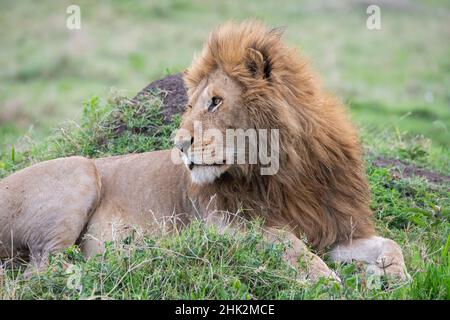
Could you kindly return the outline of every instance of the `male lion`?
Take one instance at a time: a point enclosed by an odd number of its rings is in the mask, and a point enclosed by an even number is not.
[[[174,142],[186,165],[177,162],[171,150],[96,159],[77,157],[62,158],[37,164],[13,174],[0,182],[0,257],[4,259],[21,254],[28,255],[34,267],[42,268],[49,253],[79,243],[86,257],[103,251],[103,241],[115,239],[115,223],[136,226],[147,232],[153,232],[159,218],[175,215],[185,223],[197,217],[224,228],[229,215],[245,218],[262,218],[266,225],[265,233],[269,241],[289,241],[284,259],[298,267],[300,258],[307,267],[300,273],[313,280],[321,276],[338,278],[319,257],[309,251],[299,237],[305,236],[308,243],[317,250],[329,249],[332,260],[344,262],[354,260],[365,262],[369,272],[405,279],[407,275],[401,250],[394,241],[376,236],[369,206],[369,189],[365,179],[357,133],[347,119],[342,105],[322,90],[308,66],[295,50],[284,45],[279,31],[266,29],[258,22],[245,22],[240,24],[228,23],[212,32],[201,53],[185,73],[189,102],[180,128]],[[197,156],[216,148],[216,139],[196,139],[195,122],[202,124],[204,130],[213,129],[223,135],[230,129],[278,129],[278,151],[271,146],[269,150],[278,157],[279,168],[271,174],[261,174],[262,163],[235,163],[227,161],[230,151],[233,155],[242,151],[225,147],[223,157],[213,163],[199,161]],[[241,232],[245,228],[235,227],[234,231]]]

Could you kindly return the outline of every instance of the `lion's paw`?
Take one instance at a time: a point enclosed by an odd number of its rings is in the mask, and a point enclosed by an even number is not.
[[[383,276],[387,278],[388,280],[398,282],[405,282],[410,280],[411,278],[407,271],[402,259],[397,259],[387,256],[380,256],[375,262],[366,265],[366,274],[370,275],[382,277]]]
[[[310,281],[316,282],[323,278],[341,283],[341,280],[339,276],[332,270],[319,258],[318,258],[310,264],[307,277]]]

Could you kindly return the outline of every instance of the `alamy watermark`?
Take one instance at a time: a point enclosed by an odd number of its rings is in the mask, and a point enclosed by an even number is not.
[[[193,136],[188,130],[181,128],[177,131],[175,142],[178,150],[174,149],[172,153],[172,162],[175,164],[184,164],[189,167],[197,165],[225,165],[242,164],[259,165],[261,175],[275,175],[279,170],[279,152],[280,146],[278,129],[226,129],[224,133],[220,129],[211,128],[204,130],[200,121],[195,121]]]
[[[77,5],[71,5],[67,7],[66,12],[68,16],[66,20],[66,25],[67,29],[72,30],[77,30],[81,29],[81,10],[79,6]]]
[[[377,5],[370,5],[369,7],[368,5],[366,12],[369,16],[366,21],[366,25],[367,29],[372,30],[380,30],[381,28],[381,10],[379,6]]]

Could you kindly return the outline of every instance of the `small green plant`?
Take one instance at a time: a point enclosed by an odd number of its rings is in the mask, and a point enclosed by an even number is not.
[[[12,145],[11,150],[11,160],[13,164],[15,161],[15,149],[14,145]]]

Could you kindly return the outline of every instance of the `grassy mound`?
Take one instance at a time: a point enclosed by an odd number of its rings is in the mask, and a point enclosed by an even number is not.
[[[30,146],[22,152],[17,152],[13,146],[11,150],[0,150],[0,179],[12,172],[36,162],[73,155],[82,155],[88,157],[98,157],[141,152],[171,148],[170,134],[178,127],[180,116],[173,116],[171,123],[166,122],[162,113],[163,103],[160,92],[156,91],[152,94],[133,100],[115,95],[109,101],[104,101],[95,96],[84,102],[83,107],[83,114],[80,124],[72,122],[66,123],[45,140],[37,143],[32,142]]]
[[[130,238],[119,244],[110,243],[104,255],[86,261],[75,247],[53,256],[47,271],[28,280],[24,280],[20,269],[0,271],[0,299],[82,299],[86,298],[139,299],[304,299],[342,298],[352,299],[450,299],[450,200],[449,185],[431,184],[420,178],[403,178],[391,173],[388,169],[374,166],[371,161],[373,155],[368,155],[367,171],[373,195],[372,205],[379,233],[398,242],[403,249],[406,263],[412,278],[410,283],[395,286],[365,275],[357,264],[338,265],[330,264],[343,279],[342,287],[324,281],[314,285],[299,281],[294,270],[288,267],[280,258],[284,247],[267,244],[262,240],[256,224],[250,225],[248,233],[237,237],[218,233],[215,229],[196,222],[176,234],[163,234],[148,238]],[[0,177],[38,161],[75,154],[96,157],[169,148],[171,134],[178,125],[179,117],[168,123],[163,119],[161,95],[155,94],[136,101],[118,97],[105,101],[95,97],[85,102],[82,121],[78,124],[68,123],[43,142],[35,144],[25,150],[7,150],[0,153]],[[408,158],[408,153],[403,153],[403,159],[412,160]]]

